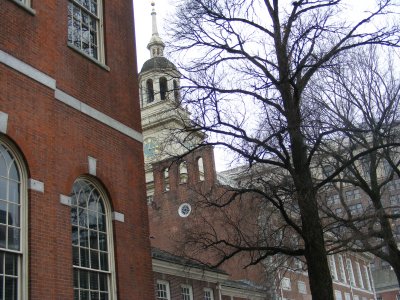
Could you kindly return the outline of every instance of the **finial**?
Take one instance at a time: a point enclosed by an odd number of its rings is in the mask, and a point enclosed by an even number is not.
[[[155,1],[153,0],[151,2],[152,10],[151,14],[152,18],[152,36],[150,41],[147,47],[150,51],[151,55],[151,57],[159,56],[163,56],[164,44],[159,36],[158,32],[156,16],[155,5]]]

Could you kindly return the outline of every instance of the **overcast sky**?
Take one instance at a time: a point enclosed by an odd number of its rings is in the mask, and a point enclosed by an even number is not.
[[[146,47],[151,37],[151,13],[152,9],[151,4],[151,0],[134,0],[134,12],[135,22],[136,42],[136,46],[138,62],[138,66],[139,70],[145,61],[150,58],[150,54]],[[173,5],[174,1],[168,0],[155,0],[155,6],[157,17],[158,28],[161,38],[166,37],[162,26],[165,24],[168,13],[172,13],[174,9]]]

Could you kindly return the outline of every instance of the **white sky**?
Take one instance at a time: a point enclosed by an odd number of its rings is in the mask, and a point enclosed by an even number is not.
[[[136,49],[137,53],[138,65],[139,71],[146,60],[150,58],[150,54],[146,47],[151,37],[151,27],[152,29],[151,13],[152,9],[151,4],[151,0],[133,0],[134,4],[135,31],[136,37]],[[155,7],[157,15],[158,30],[161,38],[165,40],[166,36],[163,29],[163,26],[166,22],[168,13],[172,13],[174,11],[173,0],[155,0]]]
[[[152,24],[151,12],[152,8],[151,4],[152,0],[132,0],[134,7],[135,28],[137,57],[138,65],[138,70],[139,72],[144,62],[150,58],[150,54],[147,48],[147,45],[151,38]],[[164,25],[168,20],[168,16],[174,12],[174,0],[155,0],[155,8],[157,15],[157,19],[158,31],[161,37],[165,42],[167,35],[164,30]],[[352,7],[348,11],[349,16],[344,16],[344,18],[349,17],[355,17],[356,18],[361,17],[362,11],[366,10],[376,1],[372,0],[350,0],[345,2]],[[228,168],[229,160],[226,154],[222,149],[215,149],[215,157],[217,170],[221,171]]]

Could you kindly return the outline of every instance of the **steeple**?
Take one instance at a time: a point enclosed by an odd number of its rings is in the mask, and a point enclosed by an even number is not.
[[[160,37],[158,33],[157,22],[156,18],[155,3],[154,1],[151,2],[152,10],[152,14],[151,12],[152,18],[152,36],[149,43],[147,47],[150,51],[151,58],[156,57],[162,57],[165,45]]]

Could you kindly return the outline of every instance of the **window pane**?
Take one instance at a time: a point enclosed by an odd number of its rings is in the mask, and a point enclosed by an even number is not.
[[[9,227],[8,230],[8,249],[17,250],[19,250],[20,240],[20,230],[19,228]]]
[[[79,273],[79,279],[80,277],[79,283],[80,281],[80,285],[79,287],[84,289],[88,289],[89,287],[89,273],[86,271],[81,270]]]
[[[0,247],[2,248],[6,248],[6,240],[7,230],[7,226],[3,225],[0,225]]]
[[[3,201],[0,200],[0,223],[3,224],[7,224],[7,202]]]
[[[19,227],[20,225],[20,206],[17,204],[15,204],[9,203],[8,207],[9,213],[8,218],[9,216],[8,225],[11,225]]]
[[[96,251],[92,251],[90,252],[91,258],[91,268],[94,269],[99,269],[99,253]]]
[[[95,272],[91,272],[90,275],[90,289],[94,290],[98,290],[99,288],[99,280],[98,276],[99,274]]]
[[[17,300],[18,298],[18,278],[14,278],[6,277],[5,280],[5,299],[10,300]]]
[[[19,182],[13,181],[9,181],[9,199],[8,199],[10,202],[19,203],[20,199],[20,193],[19,186]]]
[[[5,178],[0,178],[0,199],[3,200],[8,200],[7,193],[7,186],[8,180]]]
[[[17,166],[13,163],[11,167],[10,166],[9,174],[9,178],[16,181],[19,181],[20,175],[19,177],[19,172]]]
[[[81,247],[89,247],[88,236],[88,230],[83,228],[79,228],[79,243]]]
[[[81,290],[80,295],[80,300],[89,300],[89,292],[85,290]]]
[[[18,256],[17,254],[7,253],[5,255],[5,274],[7,275],[11,275],[18,276]]]
[[[87,267],[88,269],[89,265],[89,250],[87,249],[81,248],[80,251],[80,265],[83,267]]]

